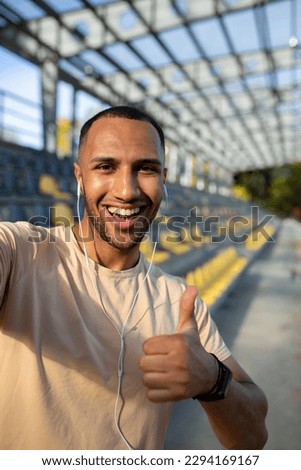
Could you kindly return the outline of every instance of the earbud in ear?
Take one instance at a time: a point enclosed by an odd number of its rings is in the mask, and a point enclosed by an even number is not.
[[[78,180],[77,185],[77,197],[81,196],[80,195],[80,191],[81,193],[80,188],[80,183]]]

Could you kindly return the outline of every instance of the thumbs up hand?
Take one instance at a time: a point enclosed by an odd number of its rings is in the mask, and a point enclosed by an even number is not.
[[[179,320],[175,334],[156,336],[146,340],[143,345],[143,349],[144,355],[141,359],[139,364],[144,374],[142,380],[147,389],[147,396],[149,400],[156,402],[175,401],[191,397],[208,392],[213,386],[216,380],[217,373],[215,360],[210,354],[205,351],[200,342],[196,321],[194,315],[194,303],[197,296],[197,289],[189,285],[183,294],[180,303],[180,313]]]

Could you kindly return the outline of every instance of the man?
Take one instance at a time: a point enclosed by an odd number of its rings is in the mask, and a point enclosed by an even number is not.
[[[199,401],[223,447],[237,449],[255,449],[264,447],[266,439],[265,418],[267,407],[265,396],[230,354],[194,287],[187,287],[182,280],[163,273],[158,267],[149,265],[139,251],[139,243],[155,217],[163,197],[166,172],[164,165],[164,137],[161,129],[149,116],[133,108],[115,107],[95,115],[82,128],[79,149],[79,158],[74,168],[79,190],[85,200],[85,211],[82,221],[72,228],[57,227],[50,229],[33,227],[26,223],[2,223],[0,233],[1,353],[0,448],[8,449],[162,449],[173,401],[195,397]]]

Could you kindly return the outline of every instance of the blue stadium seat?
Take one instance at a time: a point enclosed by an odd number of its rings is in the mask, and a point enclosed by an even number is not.
[[[62,176],[57,179],[59,190],[63,192],[70,192],[71,190],[70,178]]]
[[[43,174],[48,172],[47,163],[47,161],[43,153],[42,154],[36,155],[32,162],[32,166],[34,171],[38,174]]]
[[[66,177],[70,177],[74,176],[74,174],[73,159],[70,157],[66,157],[60,161],[60,174]]]
[[[29,221],[33,224],[42,226],[47,227],[49,227],[51,223],[50,218],[50,205],[47,203],[35,203],[33,207],[33,212],[31,217]]]
[[[27,169],[17,177],[16,189],[19,195],[33,195],[38,194],[39,186],[39,179],[38,175]]]
[[[14,194],[16,190],[16,176],[12,168],[4,169],[0,168],[0,194],[3,195],[7,195]]]
[[[55,176],[60,174],[60,163],[57,157],[53,155],[49,155],[45,157],[47,158],[46,159],[47,173],[51,175]]]
[[[0,205],[0,221],[8,221],[9,219],[9,210],[7,206],[5,205]]]
[[[16,204],[10,204],[6,206],[8,210],[7,215],[7,219],[5,220],[12,222],[22,221],[26,220],[26,217],[24,209],[22,205]]]
[[[10,154],[8,151],[1,149],[0,152],[0,167],[1,169],[5,169],[9,165],[11,161]]]

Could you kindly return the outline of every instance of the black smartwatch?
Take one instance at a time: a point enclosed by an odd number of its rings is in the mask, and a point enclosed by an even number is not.
[[[193,399],[196,399],[200,401],[214,401],[221,400],[225,398],[232,378],[232,373],[230,369],[226,366],[213,354],[211,354],[217,362],[218,368],[218,375],[217,380],[214,386],[210,391],[205,394],[200,394],[193,397]]]

